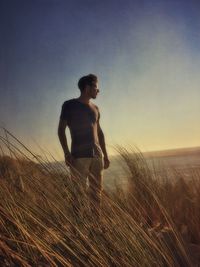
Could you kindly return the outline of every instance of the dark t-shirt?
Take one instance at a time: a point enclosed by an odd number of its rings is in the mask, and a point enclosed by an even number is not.
[[[98,153],[100,148],[99,144],[97,128],[97,122],[100,116],[99,110],[97,106],[93,104],[85,104],[76,99],[71,99],[63,103],[60,119],[67,121],[67,124],[70,130],[71,138],[72,139],[71,146],[71,153],[75,158],[90,157],[94,157]]]

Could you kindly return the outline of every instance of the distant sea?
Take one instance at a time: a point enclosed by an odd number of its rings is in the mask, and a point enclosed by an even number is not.
[[[178,172],[182,177],[188,179],[192,178],[196,173],[200,174],[200,147],[197,148],[190,148],[167,150],[163,151],[159,151],[144,153],[143,154],[150,170],[156,174],[155,177],[159,177],[160,179],[165,178],[167,174],[171,180],[171,176],[175,180]],[[111,164],[109,169],[104,171],[104,188],[107,190],[113,190],[116,185],[121,187],[126,188],[127,182],[127,175],[129,175],[128,169],[126,165],[120,156],[113,156],[111,159]]]

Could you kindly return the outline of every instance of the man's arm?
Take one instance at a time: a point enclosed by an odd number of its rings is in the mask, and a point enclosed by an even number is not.
[[[65,132],[67,124],[67,121],[65,120],[60,119],[58,127],[58,134],[59,140],[60,142],[64,153],[65,159],[66,164],[68,165],[72,163],[72,157],[68,147],[67,140]]]
[[[104,134],[100,126],[99,120],[98,119],[97,125],[97,129],[98,133],[99,143],[103,153],[104,157],[104,167],[106,170],[109,166],[110,165],[110,161],[109,161],[107,152],[105,143],[105,139]]]
[[[105,139],[104,134],[99,124],[98,129],[98,135],[99,141],[103,154],[105,158],[108,158],[108,155],[106,150]]]

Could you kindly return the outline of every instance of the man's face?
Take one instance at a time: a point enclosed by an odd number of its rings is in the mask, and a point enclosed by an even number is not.
[[[98,93],[99,93],[98,84],[98,82],[93,82],[92,85],[88,86],[88,93],[91,98],[95,99],[96,98]]]

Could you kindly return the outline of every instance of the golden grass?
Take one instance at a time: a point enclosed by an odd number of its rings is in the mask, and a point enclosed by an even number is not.
[[[171,172],[171,174],[163,172],[163,179],[158,178],[156,173],[150,169],[142,154],[138,150],[116,147],[121,159],[128,167],[127,175],[129,183],[128,189],[125,193],[119,186],[114,192],[102,192],[102,216],[101,223],[97,223],[90,212],[87,199],[87,195],[79,186],[72,183],[68,170],[61,165],[57,169],[47,158],[43,159],[32,152],[8,131],[4,129],[7,135],[0,137],[2,154],[0,160],[0,266],[45,266],[114,266],[119,267],[150,266],[195,266],[189,250],[189,243],[200,244],[200,235],[199,226],[200,214],[199,205],[200,197],[199,193],[200,185],[198,173],[191,173],[191,180],[185,181],[180,173]],[[71,204],[75,196],[80,200],[80,211],[81,217],[76,217],[76,208]],[[171,179],[170,175],[174,175],[176,179]]]

